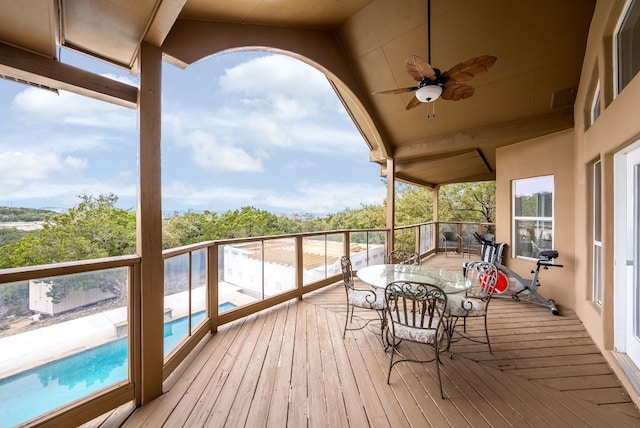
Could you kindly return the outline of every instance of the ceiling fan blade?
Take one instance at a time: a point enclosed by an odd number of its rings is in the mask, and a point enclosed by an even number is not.
[[[457,82],[464,82],[487,71],[496,61],[498,57],[487,55],[484,55],[475,57],[456,65],[441,75],[444,77]]]
[[[412,77],[417,81],[421,81],[425,77],[430,79],[435,80],[436,74],[432,66],[428,63],[422,58],[416,55],[412,55],[405,60],[405,66],[408,74]]]
[[[405,108],[407,110],[409,110],[421,104],[420,100],[414,96],[407,104]]]
[[[410,87],[394,89],[382,91],[374,92],[371,94],[397,94],[409,92],[417,90],[419,88],[416,86],[414,87]]]
[[[457,101],[471,97],[475,91],[473,87],[465,84],[454,83],[452,84],[446,84],[442,93],[441,98],[445,100]]]

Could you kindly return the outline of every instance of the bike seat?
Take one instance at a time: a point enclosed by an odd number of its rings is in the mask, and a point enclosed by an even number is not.
[[[557,250],[544,250],[539,253],[540,258],[542,259],[551,260],[556,258],[560,255],[559,254]]]

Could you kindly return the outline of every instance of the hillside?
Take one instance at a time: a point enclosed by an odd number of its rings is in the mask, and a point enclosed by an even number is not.
[[[28,222],[43,221],[46,215],[53,215],[58,214],[54,211],[49,210],[15,207],[10,207],[0,206],[0,223],[11,222]]]

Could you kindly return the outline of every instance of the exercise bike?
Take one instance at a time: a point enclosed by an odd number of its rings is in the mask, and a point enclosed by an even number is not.
[[[517,301],[521,301],[520,295],[526,295],[526,302],[537,304],[550,309],[553,315],[559,315],[559,312],[553,299],[546,299],[536,290],[540,286],[539,279],[540,268],[547,270],[550,267],[563,267],[563,265],[552,263],[559,255],[558,251],[554,250],[544,250],[539,252],[539,257],[536,263],[536,269],[530,272],[534,276],[530,279],[524,278],[514,271],[501,264],[502,258],[502,252],[506,244],[495,244],[482,238],[479,234],[474,233],[475,238],[479,240],[483,246],[481,257],[483,260],[489,256],[493,260],[484,260],[495,264],[499,271],[498,283],[496,289],[498,293],[506,291],[510,280],[514,280],[516,287],[510,297]],[[503,297],[498,295],[495,297]]]

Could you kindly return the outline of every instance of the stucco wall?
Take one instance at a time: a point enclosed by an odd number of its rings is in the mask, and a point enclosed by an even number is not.
[[[576,141],[576,178],[577,209],[587,212],[591,211],[590,186],[590,166],[596,160],[601,159],[602,177],[602,306],[598,307],[592,302],[590,290],[580,284],[591,284],[591,256],[590,252],[592,220],[588,217],[576,224],[576,248],[581,249],[579,255],[584,267],[576,272],[576,311],[596,343],[603,349],[614,350],[614,292],[617,287],[625,287],[625,284],[616,284],[614,274],[615,259],[614,254],[614,154],[640,139],[640,122],[637,117],[640,106],[640,76],[636,75],[619,95],[615,95],[614,38],[617,23],[625,5],[625,0],[599,0],[595,11],[584,61],[580,86],[575,103]],[[588,124],[595,86],[599,82],[601,92],[600,102],[603,108],[600,115],[593,124]]]
[[[575,305],[573,283],[575,265],[574,242],[575,205],[573,184],[574,170],[574,132],[571,130],[497,149],[496,154],[497,170],[496,183],[496,239],[509,245],[503,256],[503,263],[526,279],[531,277],[530,271],[535,268],[535,261],[528,259],[512,258],[513,245],[512,240],[512,180],[550,175],[554,176],[554,249],[558,250],[560,255],[556,262],[565,266],[541,271],[539,292],[546,298],[555,300],[562,314],[562,306],[573,309]]]

